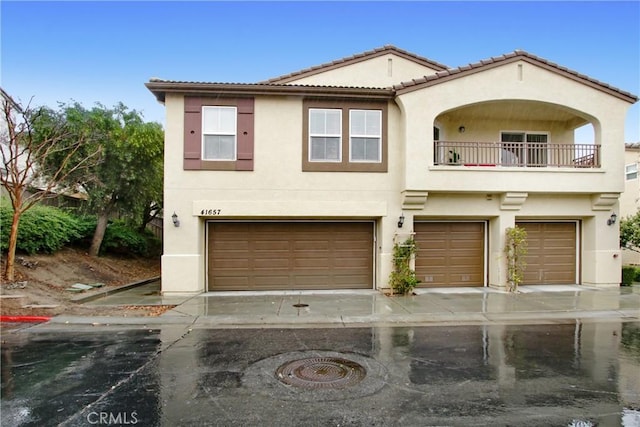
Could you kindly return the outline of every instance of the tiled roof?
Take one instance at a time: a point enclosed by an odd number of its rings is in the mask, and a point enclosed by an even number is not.
[[[398,93],[402,93],[461,77],[506,63],[521,60],[525,60],[572,79],[599,89],[630,102],[636,102],[638,97],[630,93],[617,88],[600,81],[524,51],[520,50],[514,52],[483,60],[470,64],[437,72],[433,75],[429,75],[393,86],[393,89]]]
[[[436,70],[444,70],[448,68],[447,66],[390,45],[384,45],[386,46],[350,56],[327,63],[312,67],[288,74],[267,80],[261,83],[287,83],[294,80],[322,72],[362,61],[389,53],[393,53]]]
[[[205,94],[214,92],[222,94],[227,93],[252,95],[263,94],[298,94],[320,96],[331,96],[340,95],[353,97],[374,99],[391,98],[398,95],[465,76],[516,61],[523,60],[604,92],[632,103],[639,101],[637,96],[527,52],[520,50],[455,68],[445,69],[446,67],[392,46],[385,47],[366,52],[329,63],[259,83],[242,83],[202,82],[167,80],[152,78],[146,85],[160,102],[164,101],[165,93],[172,92],[195,94]],[[425,76],[385,88],[286,84],[303,76],[345,65],[354,61],[362,60],[391,52],[411,57],[417,61],[424,61],[442,69],[434,74]]]
[[[371,99],[392,99],[395,93],[389,88],[330,86],[304,85],[292,85],[265,83],[222,83],[167,80],[152,78],[145,86],[155,95],[158,101],[164,102],[166,93],[179,93],[195,95],[205,95],[211,93],[241,95],[305,95],[321,97],[344,96],[352,98]]]

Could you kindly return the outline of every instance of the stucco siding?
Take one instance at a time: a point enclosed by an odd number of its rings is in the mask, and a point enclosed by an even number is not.
[[[325,85],[367,87],[375,87],[380,88],[389,87],[399,82],[408,81],[414,78],[434,74],[436,70],[392,54],[387,54],[370,60],[328,70],[321,73],[294,80],[290,83],[310,85]]]
[[[387,288],[394,244],[413,235],[415,221],[475,221],[486,225],[483,278],[477,284],[503,288],[507,282],[504,249],[506,229],[522,221],[575,223],[576,283],[598,286],[619,285],[621,260],[618,227],[606,224],[612,212],[629,212],[637,201],[639,184],[624,181],[624,120],[631,97],[617,96],[591,80],[581,82],[529,57],[454,72],[437,74],[423,62],[390,53],[361,60],[350,60],[285,78],[286,84],[251,85],[210,87],[198,84],[186,88],[199,96],[253,97],[253,170],[184,170],[184,101],[179,82],[165,82],[176,87],[163,94],[166,107],[164,252],[162,261],[164,293],[197,293],[207,290],[207,221],[263,222],[268,221],[291,222],[369,221],[374,228],[372,288]],[[307,145],[304,112],[315,105],[354,105],[365,100],[375,106],[388,101],[386,127],[387,164],[373,172],[344,168],[337,171],[309,171],[302,149]],[[573,145],[563,152],[570,162],[538,165],[497,162],[449,164],[435,159],[434,126],[439,128],[439,141],[468,142],[500,142],[501,131],[547,133],[549,144],[574,144],[574,129],[587,123],[593,125],[596,161],[584,167],[576,166]],[[366,87],[388,87],[426,75],[433,75],[411,87],[364,92]],[[326,85],[328,90],[349,89],[349,93],[324,94],[318,86],[311,89],[305,85]],[[175,228],[170,216],[175,212],[181,224]],[[342,135],[342,144],[348,144],[349,135]],[[627,194],[617,201],[627,184]],[[397,225],[402,214],[405,224]]]

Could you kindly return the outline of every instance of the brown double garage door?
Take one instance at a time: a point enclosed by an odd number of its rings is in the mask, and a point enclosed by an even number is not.
[[[233,290],[344,289],[373,289],[374,221],[358,222],[207,222],[208,289],[212,291]]]
[[[421,287],[477,287],[485,285],[487,278],[487,254],[486,222],[415,222],[414,227],[417,248],[415,269]],[[576,276],[577,231],[575,222],[521,222],[517,224],[527,231],[528,253],[525,260],[527,265],[523,284],[577,284]]]

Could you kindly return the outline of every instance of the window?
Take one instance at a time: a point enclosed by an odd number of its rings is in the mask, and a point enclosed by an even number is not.
[[[237,111],[236,107],[208,106],[202,107],[203,160],[215,160],[232,161],[236,160],[236,131]]]
[[[381,162],[381,111],[373,110],[350,110],[350,161],[357,162]]]
[[[632,163],[634,164],[629,164],[625,166],[625,174],[626,180],[633,180],[637,179],[638,175],[638,167],[637,163]]]
[[[386,127],[388,104],[388,100],[339,100],[305,99],[303,103],[302,170],[306,172],[387,172],[387,131]]]
[[[341,162],[342,123],[341,110],[329,109],[309,109],[309,142],[310,146],[309,153],[309,161],[337,162]]]
[[[184,101],[183,165],[184,170],[248,171],[252,171],[254,167],[254,98],[223,97],[185,96]]]
[[[502,154],[501,164],[507,166],[547,166],[547,149],[548,135],[540,133],[512,132],[501,132]]]

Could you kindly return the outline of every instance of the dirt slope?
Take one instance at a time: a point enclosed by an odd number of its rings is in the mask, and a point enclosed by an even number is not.
[[[99,290],[85,292],[80,295],[90,295],[99,291],[154,277],[160,276],[160,259],[130,258],[108,256],[93,258],[81,250],[66,248],[52,255],[36,255],[32,256],[18,255],[16,266],[16,280],[11,283],[3,279],[0,288],[0,311],[2,315],[76,315],[147,316],[160,314],[165,309],[149,307],[97,307],[87,306],[73,302],[71,298],[77,298],[79,294],[64,290],[76,283],[90,284],[103,282],[106,286]],[[24,307],[29,305],[54,307]],[[4,257],[1,264],[4,273]]]

